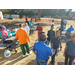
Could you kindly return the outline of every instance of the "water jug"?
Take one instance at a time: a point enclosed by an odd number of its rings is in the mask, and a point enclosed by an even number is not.
[[[9,50],[5,50],[4,55],[6,58],[7,58],[11,56],[11,52]]]

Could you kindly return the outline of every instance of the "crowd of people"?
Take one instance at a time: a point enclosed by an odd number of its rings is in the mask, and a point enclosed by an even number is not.
[[[52,20],[52,22],[50,24],[50,29],[47,34],[47,36],[45,32],[43,32],[43,28],[38,22],[36,29],[37,32],[38,30],[38,42],[35,43],[33,47],[33,52],[36,56],[37,65],[48,65],[48,60],[50,55],[51,57],[51,64],[53,64],[54,66],[55,62],[55,56],[58,56],[58,52],[62,50],[62,46],[60,34],[60,30],[55,30],[54,27],[54,20]],[[30,33],[33,34],[34,26],[34,21],[33,23],[31,19],[31,21],[30,24],[26,18],[25,24],[24,27],[21,23],[19,26],[19,28],[17,32],[16,33],[15,39],[18,39],[19,41],[20,46],[22,51],[23,57],[25,57],[27,51],[28,55],[31,54],[30,49],[29,51],[29,46],[30,40],[29,35]],[[68,60],[70,57],[69,64],[70,65],[72,65],[72,61],[74,60],[75,56],[75,34],[73,34],[72,37],[72,39],[67,42],[66,45],[63,56],[65,57],[65,65],[67,65]],[[6,30],[4,29],[6,29],[3,25],[1,32],[3,36],[4,41],[8,36],[8,34]],[[61,21],[61,27],[62,29],[65,25],[66,28],[67,20],[68,19],[63,18]],[[72,26],[66,31],[70,32],[74,30],[73,26]],[[51,44],[51,47],[48,45]],[[26,47],[26,52],[25,50]]]

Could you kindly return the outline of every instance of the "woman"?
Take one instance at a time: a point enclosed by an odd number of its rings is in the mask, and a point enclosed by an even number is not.
[[[1,35],[2,33],[2,39],[3,41],[8,38],[8,32],[6,31],[6,27],[4,26],[2,26]]]
[[[30,33],[33,33],[34,27],[34,21],[33,23],[31,19],[30,26]]]
[[[24,30],[25,28],[29,36],[30,29],[27,23],[25,23]]]

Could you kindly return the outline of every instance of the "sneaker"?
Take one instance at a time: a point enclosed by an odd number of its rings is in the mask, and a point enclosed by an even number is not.
[[[25,55],[22,56],[25,57]]]
[[[26,55],[31,55],[33,53],[31,52],[28,54]]]

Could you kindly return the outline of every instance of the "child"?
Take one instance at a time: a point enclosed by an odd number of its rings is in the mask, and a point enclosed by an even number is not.
[[[53,25],[54,25],[54,20],[52,20],[52,23],[51,21],[50,26]]]

